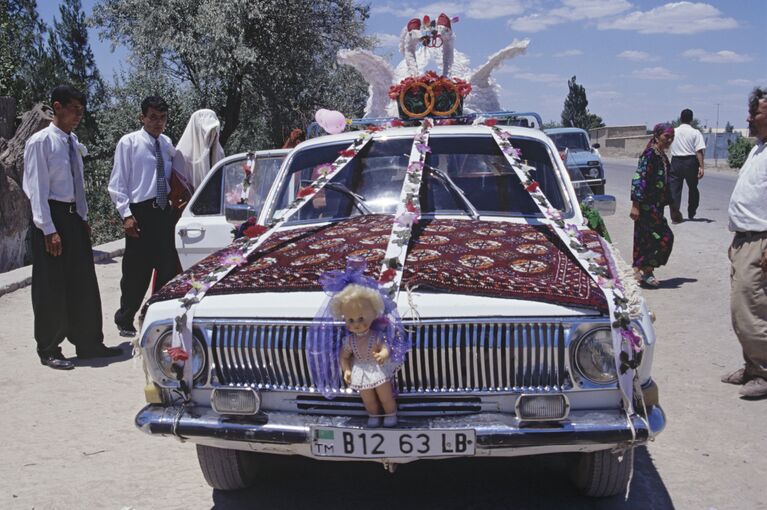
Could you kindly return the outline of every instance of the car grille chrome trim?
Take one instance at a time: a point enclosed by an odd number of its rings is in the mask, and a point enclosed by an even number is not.
[[[399,393],[404,394],[439,392],[483,392],[560,391],[571,384],[566,368],[568,337],[572,324],[562,320],[523,321],[485,320],[473,321],[421,321],[416,324],[405,324],[413,346],[402,369],[397,373]],[[292,321],[202,320],[195,324],[205,334],[209,352],[211,379],[215,385],[250,385],[264,389],[316,391],[311,383],[306,347],[306,337],[311,321]],[[337,333],[340,342],[340,328]]]

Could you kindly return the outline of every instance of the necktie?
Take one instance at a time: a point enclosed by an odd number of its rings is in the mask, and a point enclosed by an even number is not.
[[[165,175],[164,163],[160,147],[159,139],[158,137],[155,141],[156,171],[156,202],[159,207],[164,210],[168,206],[167,187],[167,183]]]
[[[68,136],[69,154],[70,168],[73,180],[74,191],[76,207],[76,211],[81,218],[85,220],[87,216],[87,205],[84,187],[83,174],[79,169],[77,150],[72,135]]]

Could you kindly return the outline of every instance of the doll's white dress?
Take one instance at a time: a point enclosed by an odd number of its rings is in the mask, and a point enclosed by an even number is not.
[[[397,364],[392,362],[391,358],[382,364],[378,363],[373,356],[373,350],[376,345],[383,343],[383,339],[380,335],[371,332],[371,336],[368,340],[367,351],[359,351],[355,335],[347,335],[343,341],[343,348],[344,352],[351,352],[354,358],[352,366],[350,388],[357,390],[372,389],[390,380],[398,368]]]

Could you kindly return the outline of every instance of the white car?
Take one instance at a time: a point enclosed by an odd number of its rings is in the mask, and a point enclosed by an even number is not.
[[[379,130],[322,191],[276,231],[256,254],[213,287],[195,307],[189,389],[169,354],[181,297],[232,254],[231,249],[214,254],[168,284],[151,299],[142,322],[140,348],[151,383],[147,388],[147,405],[136,416],[136,426],[148,434],[181,438],[196,444],[201,468],[210,486],[224,490],[244,488],[255,481],[254,464],[268,464],[271,454],[300,455],[321,460],[377,461],[393,472],[395,465],[427,458],[518,456],[556,453],[571,456],[573,484],[587,495],[607,496],[624,492],[630,477],[634,449],[664,429],[665,419],[651,374],[655,336],[650,314],[640,297],[631,323],[644,347],[636,372],[635,412],[629,414],[623,403],[606,296],[579,265],[513,171],[487,126],[443,126],[431,128],[420,198],[422,216],[411,237],[398,306],[408,330],[411,349],[397,377],[399,425],[392,429],[369,428],[360,396],[341,383],[330,400],[317,390],[311,375],[306,333],[326,297],[317,280],[324,269],[342,267],[346,256],[364,257],[372,269],[380,267],[417,130],[414,126]],[[496,125],[532,169],[537,184],[565,222],[576,226],[590,250],[612,252],[595,233],[582,227],[583,217],[566,169],[551,139],[537,129]],[[268,225],[281,217],[316,177],[318,167],[335,160],[358,136],[349,132],[307,140],[287,155],[259,213],[259,224]],[[192,249],[191,232],[202,232],[204,241],[210,231],[224,224],[222,195],[229,181],[211,191],[210,209],[199,209],[206,186],[202,187],[183,224],[182,249]],[[231,158],[218,169],[236,181],[238,160]],[[187,264],[211,248],[204,248],[186,258]]]
[[[248,153],[242,153],[227,157],[214,166],[194,193],[177,224],[175,242],[182,268],[185,270],[205,257],[232,243],[232,228],[252,216],[258,216],[262,208],[269,190],[276,179],[281,165],[290,149],[255,151],[255,167],[252,173],[251,184],[246,204],[239,204],[239,192],[243,178],[242,166],[247,163]]]

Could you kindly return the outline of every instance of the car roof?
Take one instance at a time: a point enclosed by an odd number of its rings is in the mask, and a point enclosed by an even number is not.
[[[435,126],[430,129],[430,136],[466,136],[489,135],[490,131],[487,126],[479,125],[446,125],[444,126]],[[296,147],[298,151],[314,146],[335,143],[350,142],[357,137],[360,131],[348,131],[340,134],[319,136],[303,142]],[[538,129],[525,127],[497,125],[497,127],[509,133],[515,137],[533,138],[545,143],[549,142],[548,136]],[[392,127],[383,129],[374,133],[377,139],[407,137],[412,138],[420,131],[420,127]]]
[[[586,133],[586,131],[580,128],[574,127],[562,127],[558,128],[551,128],[543,130],[547,134],[557,134],[562,133],[575,132]]]

